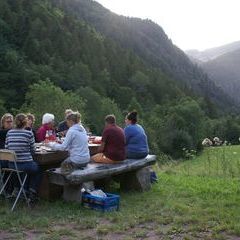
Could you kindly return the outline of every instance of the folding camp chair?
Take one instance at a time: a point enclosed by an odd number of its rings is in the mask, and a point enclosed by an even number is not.
[[[4,184],[3,177],[2,167],[0,165],[0,190],[2,188]],[[5,197],[5,191],[3,191],[4,195]]]
[[[19,171],[17,165],[17,158],[15,152],[10,150],[1,149],[0,152],[0,160],[6,160],[10,162],[13,162],[14,164],[15,169],[13,168],[3,168],[1,169],[2,173],[2,179],[3,179],[5,174],[8,172],[9,174],[1,187],[0,194],[4,193],[6,187],[10,179],[13,175],[15,173],[16,173],[18,181],[20,185],[20,189],[15,200],[11,209],[11,211],[13,211],[20,197],[21,193],[23,193],[25,199],[28,206],[30,206],[29,203],[26,193],[24,189],[24,185],[28,176],[26,172],[22,171]],[[23,181],[22,179],[20,174],[23,174]]]

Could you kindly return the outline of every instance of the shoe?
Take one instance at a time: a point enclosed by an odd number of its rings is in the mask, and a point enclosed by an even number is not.
[[[18,195],[20,189],[18,188],[14,188],[14,189],[11,194],[7,193],[6,196],[7,199],[13,199],[11,198],[15,199]],[[25,199],[23,192],[21,192],[19,199]],[[25,189],[25,191],[27,197],[27,193]]]

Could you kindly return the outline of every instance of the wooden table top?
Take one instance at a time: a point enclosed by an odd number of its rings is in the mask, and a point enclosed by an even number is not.
[[[63,151],[45,150],[35,151],[34,160],[40,165],[54,165],[59,166],[61,162],[65,160],[68,156],[68,151]],[[90,152],[90,155],[92,155],[96,153],[98,148],[101,144],[96,144],[90,143],[92,144],[88,144]]]

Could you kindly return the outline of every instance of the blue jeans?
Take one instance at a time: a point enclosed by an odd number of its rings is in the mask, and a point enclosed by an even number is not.
[[[40,168],[36,162],[32,161],[29,161],[25,162],[18,162],[17,164],[18,170],[26,172],[28,175],[28,177],[26,181],[25,186],[24,188],[28,191],[30,189],[32,189],[37,192],[41,182],[42,178],[42,172]],[[10,168],[14,168],[15,169],[14,163],[10,162],[9,165]]]
[[[149,154],[146,152],[131,152],[127,151],[127,158],[130,159],[140,159],[144,158]]]

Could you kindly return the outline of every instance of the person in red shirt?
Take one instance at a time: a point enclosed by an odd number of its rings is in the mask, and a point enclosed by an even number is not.
[[[95,162],[102,163],[118,163],[126,158],[125,147],[125,138],[123,129],[116,125],[116,119],[114,115],[107,115],[105,118],[105,127],[102,136],[102,142],[100,147],[99,148],[99,153],[91,157],[91,160]]]
[[[53,136],[55,137],[54,122],[54,115],[49,113],[45,113],[42,118],[42,126],[37,130],[36,137],[37,142],[41,142],[45,140],[46,134],[48,130],[48,134]]]

